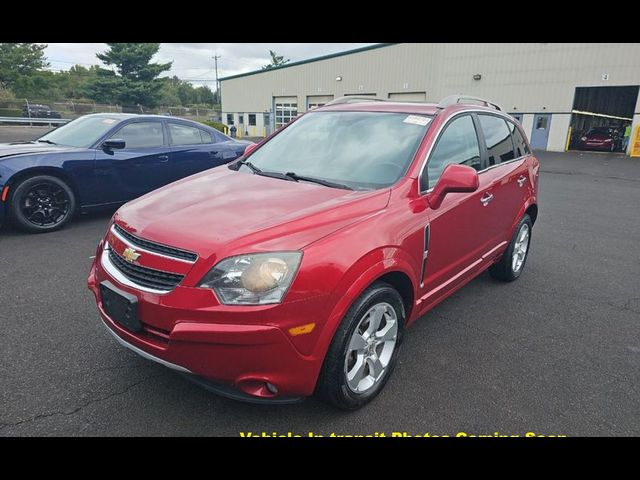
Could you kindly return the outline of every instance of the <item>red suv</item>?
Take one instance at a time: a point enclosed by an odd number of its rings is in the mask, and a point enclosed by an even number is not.
[[[97,251],[88,281],[107,329],[120,343],[147,358],[178,371],[212,391],[240,400],[286,403],[314,393],[341,409],[356,409],[379,394],[395,367],[405,328],[486,269],[498,280],[513,281],[521,275],[527,258],[532,228],[536,220],[539,165],[519,125],[495,104],[454,95],[437,104],[401,103],[344,98],[301,116],[260,144],[249,146],[241,160],[191,176],[130,202],[117,211]]]

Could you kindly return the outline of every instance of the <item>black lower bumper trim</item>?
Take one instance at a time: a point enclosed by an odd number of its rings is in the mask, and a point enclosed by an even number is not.
[[[207,390],[220,396],[234,400],[248,403],[259,404],[281,405],[294,404],[302,401],[305,397],[278,397],[268,398],[256,397],[245,393],[232,387],[214,382],[198,376],[181,372],[176,372],[181,376]]]

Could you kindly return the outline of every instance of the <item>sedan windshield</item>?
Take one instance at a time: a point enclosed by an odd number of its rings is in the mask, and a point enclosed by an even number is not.
[[[250,155],[251,169],[246,165],[241,168],[256,172],[282,174],[279,178],[305,181],[322,180],[328,187],[330,182],[358,190],[378,189],[392,185],[405,174],[426,131],[431,120],[429,116],[400,113],[365,112],[315,112],[305,115]]]
[[[93,144],[108,131],[121,121],[120,119],[108,116],[101,115],[95,116],[90,115],[78,118],[40,137],[37,141],[46,143],[83,148],[89,147]]]

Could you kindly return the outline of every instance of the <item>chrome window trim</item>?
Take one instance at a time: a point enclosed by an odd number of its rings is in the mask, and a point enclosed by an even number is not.
[[[197,261],[193,261],[172,256],[152,251],[140,246],[132,241],[127,239],[120,234],[116,229],[114,223],[110,230],[117,238],[127,245],[145,253],[157,256],[171,260],[186,263],[193,265]],[[167,246],[167,248],[173,248],[177,250],[181,250],[175,247],[171,247]],[[149,240],[147,241],[151,243],[156,243]]]
[[[423,174],[435,146],[440,138],[442,132],[448,124],[463,114],[478,113],[487,114],[501,117],[505,120],[513,122],[509,115],[496,111],[490,111],[474,109],[466,109],[457,112],[438,128],[435,139],[427,151],[418,175],[418,192],[419,196],[430,193],[434,187],[428,189],[423,191],[420,186]],[[504,162],[490,166],[482,170],[478,171],[478,176],[479,175],[494,168],[521,160],[531,155],[531,153],[526,155]],[[478,140],[479,148],[481,143]],[[517,124],[515,128],[519,128]]]
[[[171,292],[174,289],[168,290],[160,290],[147,287],[138,284],[130,280],[115,267],[109,258],[110,245],[106,242],[101,257],[101,264],[105,271],[120,284],[127,286],[136,290],[159,295],[165,295]]]

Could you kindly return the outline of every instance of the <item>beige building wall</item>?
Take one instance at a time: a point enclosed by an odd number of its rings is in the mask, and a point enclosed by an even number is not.
[[[563,150],[576,86],[619,86],[640,84],[640,43],[422,43],[418,44],[396,44],[250,75],[226,79],[221,82],[223,119],[226,112],[262,112],[272,110],[274,97],[295,96],[298,102],[298,112],[306,111],[307,95],[332,95],[336,98],[350,94],[374,94],[381,99],[403,93],[424,94],[427,100],[436,101],[450,94],[461,93],[487,98],[501,104],[506,112],[539,113],[553,113],[548,149]],[[635,111],[640,111],[640,97]],[[474,80],[474,75],[480,75],[480,80]]]

